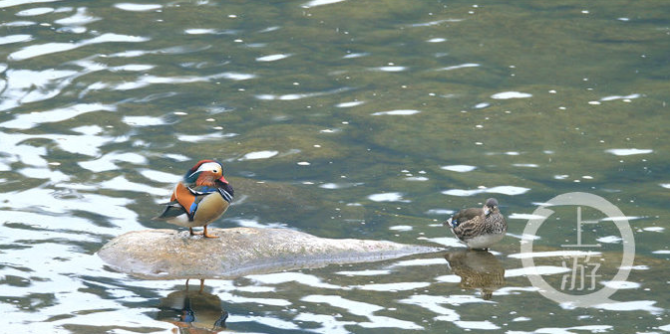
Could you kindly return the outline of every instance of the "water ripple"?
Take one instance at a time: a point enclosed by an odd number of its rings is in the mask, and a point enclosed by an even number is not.
[[[27,129],[32,128],[39,124],[58,122],[74,118],[82,114],[99,111],[116,111],[116,106],[106,105],[98,103],[93,103],[91,104],[77,104],[72,106],[41,112],[34,112],[27,114],[20,114],[16,116],[14,120],[8,121],[0,124],[0,127],[19,129]]]
[[[280,153],[277,151],[258,151],[256,152],[250,152],[246,154],[241,158],[238,160],[248,160],[265,159],[270,158],[275,156]]]
[[[365,57],[369,55],[369,53],[362,52],[360,53],[349,53],[342,57],[342,58],[347,59],[351,59]]]
[[[301,6],[303,8],[310,8],[319,6],[332,4],[342,2],[346,0],[313,0],[306,3]]]
[[[285,330],[293,330],[295,331],[301,329],[298,325],[292,322],[279,319],[274,317],[245,315],[240,315],[232,319],[227,321],[228,323],[245,322],[251,322],[256,323],[267,326],[273,328]]]
[[[129,125],[138,127],[153,126],[163,125],[168,123],[164,119],[160,117],[144,116],[125,116],[124,116],[121,121]]]
[[[442,166],[440,167],[441,169],[446,170],[458,172],[469,172],[476,169],[477,168],[476,166],[464,165],[449,165],[447,166]]]
[[[1,2],[0,3],[0,8],[5,8],[27,4],[42,3],[55,2],[60,0],[5,0]]]
[[[413,27],[429,27],[443,24],[444,23],[452,23],[464,21],[461,19],[444,19],[442,20],[430,21],[428,22],[411,24],[408,26]]]
[[[422,111],[416,110],[393,110],[389,111],[384,111],[372,113],[371,115],[375,116],[388,115],[402,115],[400,116],[412,115],[420,113]]]
[[[170,184],[176,184],[176,182],[180,181],[183,176],[179,175],[148,169],[142,169],[138,171],[141,175],[153,181],[158,182]]]
[[[203,142],[213,140],[218,140],[226,138],[231,138],[239,135],[235,133],[227,133],[215,132],[215,133],[195,135],[178,134],[177,137],[178,140],[181,141],[193,143]]]
[[[65,26],[81,26],[101,20],[102,18],[89,15],[86,7],[77,8],[77,10],[75,14],[69,17],[64,18],[60,19],[54,21],[54,23],[59,24]]]
[[[631,95],[623,96],[618,95],[608,96],[604,97],[599,100],[604,102],[606,101],[623,100],[625,100],[623,101],[639,98],[641,97],[641,94],[629,94]]]
[[[288,272],[284,273],[280,273],[260,275],[251,275],[246,277],[251,280],[263,284],[281,284],[289,282],[295,282],[310,287],[330,289],[334,289],[338,290],[343,288],[339,286],[327,283],[323,283],[321,279],[316,276],[302,273],[291,273]]]
[[[527,98],[532,97],[532,94],[513,91],[508,91],[510,92],[505,92],[497,93],[491,96],[491,98],[496,99],[506,99],[523,98]]]
[[[0,95],[0,111],[7,110],[18,106],[22,104],[46,100],[56,96],[77,77],[82,74],[76,71],[66,70],[46,69],[42,71],[24,70],[18,70],[10,69],[5,72],[6,87]]]
[[[237,81],[252,79],[256,75],[238,73],[224,72],[208,76],[197,76],[165,77],[150,75],[141,75],[136,82],[125,82],[113,85],[103,85],[110,90],[133,90],[157,84],[181,84],[190,83],[205,82],[222,78]]]
[[[78,165],[85,169],[98,173],[100,172],[119,169],[116,163],[121,162],[126,162],[141,165],[147,165],[147,158],[139,154],[127,152],[122,153],[116,152],[110,152],[95,160],[84,161],[78,162]]]
[[[189,35],[234,35],[238,33],[238,31],[236,30],[220,30],[208,28],[191,28],[193,29],[188,29],[184,30],[185,33]]]
[[[300,312],[294,320],[296,321],[313,322],[319,323],[323,326],[319,328],[310,328],[310,331],[319,333],[328,334],[350,334],[351,332],[344,326],[356,325],[358,322],[350,321],[342,321],[337,319],[342,318],[338,315],[330,315],[316,314],[309,312]]]
[[[38,8],[33,8],[20,11],[15,14],[17,16],[37,16],[46,14],[54,12],[55,9],[50,7],[36,7]]]
[[[353,101],[349,102],[343,102],[336,105],[336,107],[341,108],[348,108],[357,106],[361,105],[365,103],[364,101]]]
[[[19,34],[15,35],[11,35],[5,36],[0,37],[0,45],[1,45],[26,42],[32,41],[33,39],[32,35],[26,34]]]
[[[47,156],[45,147],[36,147],[21,143],[26,140],[36,138],[41,138],[51,140],[62,149],[68,152],[78,154],[82,154],[90,156],[95,156],[99,154],[99,147],[106,143],[111,142],[114,138],[96,135],[64,135],[54,134],[36,135],[14,134],[8,134],[0,132],[0,141],[3,145],[3,151],[10,156],[6,158],[0,157],[0,161],[12,162],[16,161],[20,161],[26,164],[36,166],[47,166],[47,161],[42,157]]]
[[[280,60],[287,58],[291,56],[291,54],[272,54],[274,55],[269,55],[256,58],[256,61],[263,62],[272,62]]]
[[[137,36],[124,35],[112,33],[105,33],[105,34],[89,39],[73,43],[60,43],[54,42],[28,46],[19,51],[11,53],[8,57],[9,60],[20,61],[46,55],[67,51],[73,50],[87,45],[107,43],[128,42],[136,43],[139,42],[145,42],[149,40],[149,38]]]
[[[373,68],[373,70],[381,71],[382,72],[400,72],[404,71],[408,69],[407,67],[401,66],[390,65],[388,66],[384,66]]]
[[[125,222],[136,220],[138,215],[126,206],[134,201],[125,198],[105,196],[91,193],[82,193],[81,196],[66,198],[54,197],[53,189],[34,188],[25,191],[15,192],[0,193],[0,199],[6,206],[17,210],[41,212],[53,214],[68,214],[75,211],[87,212],[106,217],[114,221]],[[138,228],[139,224],[135,223],[129,226],[134,226]],[[27,218],[21,218],[24,222]]]
[[[335,295],[309,295],[301,298],[301,301],[322,304],[327,304],[333,307],[346,310],[351,314],[362,316],[368,318],[369,322],[359,322],[358,325],[365,328],[397,328],[411,330],[419,330],[425,328],[418,325],[413,322],[401,320],[384,316],[376,316],[374,313],[385,309],[385,307],[369,303],[356,301],[348,299]]]
[[[164,189],[158,188],[139,183],[129,181],[125,176],[119,176],[99,183],[100,188],[121,191],[127,191],[138,192],[146,194],[150,194],[158,196],[165,196],[168,192]]]
[[[352,288],[362,290],[371,291],[386,292],[409,291],[427,287],[431,285],[431,283],[425,282],[398,282],[396,283],[370,284],[360,285],[353,286]]]
[[[404,194],[397,192],[391,192],[387,193],[383,193],[373,194],[368,196],[368,199],[375,202],[410,202],[408,201],[403,199],[402,196]]]
[[[465,63],[463,64],[445,67],[438,69],[438,71],[448,71],[466,68],[480,67],[480,64],[474,63]]]
[[[347,87],[343,87],[345,88],[341,88],[325,91],[320,92],[304,93],[299,93],[279,95],[269,94],[262,94],[256,95],[256,98],[260,100],[270,101],[273,100],[290,101],[328,95],[342,93],[351,89]]]
[[[376,270],[364,269],[366,270],[356,271],[345,271],[335,272],[335,274],[339,275],[350,276],[348,277],[359,276],[374,276],[389,275],[391,272],[388,270]]]
[[[0,27],[24,27],[36,25],[38,23],[31,21],[14,21],[12,22],[0,23]]]
[[[642,149],[633,148],[629,149],[609,149],[604,152],[607,152],[617,156],[624,156],[642,154],[648,154],[653,152],[653,150],[651,149]]]
[[[161,9],[164,6],[157,4],[147,4],[127,3],[119,3],[114,5],[115,8],[126,11],[136,12],[153,11]]]
[[[653,306],[658,302],[649,300],[640,300],[638,301],[614,302],[595,305],[594,304],[594,308],[605,310],[614,311],[629,311],[633,312],[638,311],[644,311],[648,312],[652,314],[659,314],[664,313],[665,309],[659,307]]]
[[[470,196],[482,193],[496,193],[508,195],[512,196],[516,195],[520,195],[525,193],[531,189],[527,188],[512,186],[496,186],[498,187],[489,188],[471,189],[467,190],[463,189],[453,189],[442,191],[442,194],[454,196]]]

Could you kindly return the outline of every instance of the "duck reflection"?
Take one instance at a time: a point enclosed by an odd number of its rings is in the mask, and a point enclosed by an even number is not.
[[[497,258],[488,251],[468,249],[450,252],[445,254],[445,258],[449,264],[453,273],[461,277],[460,287],[466,289],[481,289],[482,298],[489,301],[492,297],[493,292],[504,285],[504,269]]]
[[[168,322],[177,326],[177,328],[173,329],[173,333],[193,334],[218,333],[226,329],[225,322],[228,317],[228,312],[222,308],[220,297],[204,291],[204,280],[201,280],[199,291],[189,291],[188,285],[189,281],[187,279],[185,289],[181,291],[176,291],[171,293],[160,301],[157,320]]]

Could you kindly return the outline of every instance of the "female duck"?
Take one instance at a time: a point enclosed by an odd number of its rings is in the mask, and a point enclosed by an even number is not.
[[[504,237],[507,230],[507,225],[505,220],[498,207],[498,201],[494,198],[489,198],[486,203],[482,208],[470,208],[461,210],[444,223],[444,225],[449,225],[453,233],[457,237],[470,248],[475,249],[487,249],[492,245],[498,242]]]
[[[227,210],[234,194],[233,188],[223,176],[223,166],[220,162],[212,160],[201,160],[185,174],[183,180],[176,185],[171,197],[171,202],[167,203],[164,212],[154,219],[164,220],[169,223],[189,228],[190,234],[194,236],[193,227],[204,226],[203,236],[207,238],[217,238],[207,232],[207,225],[220,217]]]

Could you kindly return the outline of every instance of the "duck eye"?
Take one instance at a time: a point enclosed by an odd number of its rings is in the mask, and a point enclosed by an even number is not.
[[[218,173],[218,171],[216,169],[211,172],[215,173]]]

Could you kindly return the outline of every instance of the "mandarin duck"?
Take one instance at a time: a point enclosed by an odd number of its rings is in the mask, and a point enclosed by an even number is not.
[[[220,217],[227,210],[235,192],[223,174],[223,166],[220,162],[212,160],[201,160],[183,176],[183,180],[178,183],[173,191],[170,202],[166,204],[164,212],[154,219],[164,220],[172,224],[189,228],[190,236],[194,235],[193,227],[204,226],[203,236],[207,238],[217,238],[207,232],[207,225]]]
[[[455,236],[467,245],[470,249],[482,249],[486,250],[492,245],[498,242],[504,237],[507,230],[507,224],[498,207],[498,201],[494,198],[489,198],[486,203],[482,208],[470,208],[461,210],[443,224],[448,225]]]

